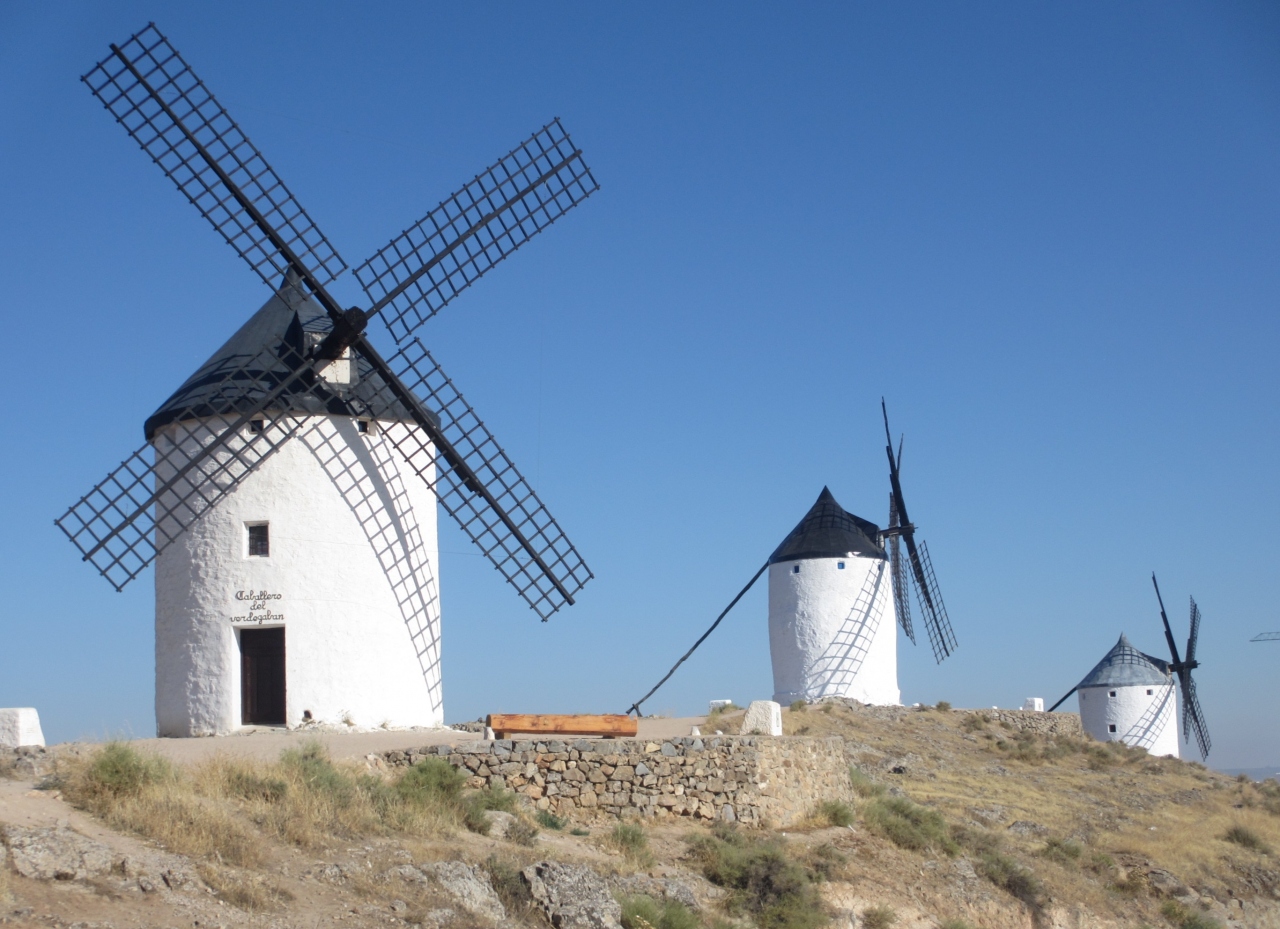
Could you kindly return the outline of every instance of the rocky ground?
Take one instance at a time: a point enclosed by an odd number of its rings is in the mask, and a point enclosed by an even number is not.
[[[74,805],[64,779],[92,758],[96,747],[72,745],[15,754],[0,765],[0,923],[52,927],[406,927],[554,926],[563,929],[684,929],[756,925],[766,929],[817,929],[823,924],[854,929],[997,929],[1030,927],[1280,927],[1280,796],[1189,763],[1118,751],[978,712],[829,705],[784,713],[786,733],[842,738],[860,799],[848,809],[823,809],[815,796],[813,818],[799,828],[727,830],[691,820],[643,820],[619,836],[608,823],[535,822],[533,809],[487,813],[488,836],[460,827],[343,829],[294,835],[269,821],[270,797],[232,801],[207,790],[172,806],[167,848],[99,810],[97,817]],[[254,846],[235,860],[217,840],[180,842],[187,821],[193,831],[224,820],[228,835],[247,836]],[[368,746],[358,738],[326,734],[331,754],[363,760]],[[250,743],[199,739],[202,757]],[[732,734],[733,713],[702,723]],[[636,895],[651,897],[657,909],[636,910]],[[371,764],[363,778],[390,777]]]

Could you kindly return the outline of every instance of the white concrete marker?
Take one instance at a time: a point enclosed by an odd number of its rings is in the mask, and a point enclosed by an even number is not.
[[[1024,702],[1022,709],[1026,711],[1044,712],[1044,702],[1043,698],[1035,697],[1028,697]]]
[[[45,744],[37,710],[33,708],[0,708],[0,747],[11,749],[24,746],[44,746]]]
[[[743,735],[759,734],[773,736],[782,736],[781,706],[773,701],[753,701],[749,706],[746,712],[741,729]]]

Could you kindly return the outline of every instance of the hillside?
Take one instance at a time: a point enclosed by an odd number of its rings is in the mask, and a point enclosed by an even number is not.
[[[0,913],[10,924],[50,926],[426,926],[548,925],[638,929],[867,927],[871,929],[1004,929],[1008,927],[1280,927],[1280,787],[1238,780],[1186,763],[1095,743],[1073,734],[1065,716],[826,705],[784,712],[785,733],[806,740],[836,738],[853,771],[839,798],[812,796],[812,815],[796,825],[749,828],[656,811],[621,827],[601,807],[564,820],[505,790],[471,790],[484,781],[435,757],[406,768],[387,763],[395,755],[343,750],[360,736],[327,735],[328,750],[292,748],[277,761],[229,754],[233,739],[177,742],[181,763],[153,754],[157,747],[66,745],[8,761],[0,785]],[[731,712],[702,721],[703,732],[732,734],[739,718]]]

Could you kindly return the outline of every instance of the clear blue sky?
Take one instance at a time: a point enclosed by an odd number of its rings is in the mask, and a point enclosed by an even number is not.
[[[888,490],[878,403],[887,395],[895,429],[905,432],[904,480],[912,514],[930,545],[961,649],[941,666],[903,640],[899,673],[904,701],[1013,706],[1032,694],[1056,700],[1125,632],[1147,652],[1164,649],[1148,575],[1158,570],[1181,639],[1189,592],[1204,610],[1199,684],[1219,767],[1280,763],[1280,644],[1249,644],[1254,633],[1278,628],[1277,353],[1280,282],[1280,8],[1262,3],[756,5],[84,4],[9,2],[0,7],[0,259],[9,417],[2,438],[0,705],[37,705],[51,739],[152,733],[152,575],[117,595],[72,549],[51,521],[142,441],[142,421],[268,294],[77,80],[108,48],[156,18],[353,266],[553,115],[562,117],[601,181],[602,190],[451,305],[424,333],[435,353],[565,525],[597,575],[576,606],[542,625],[451,526],[442,533],[446,716],[453,721],[492,711],[622,711],[698,636],[828,484],[845,507],[883,524]],[[759,699],[771,693],[763,584],[647,709],[696,713],[708,698]],[[349,277],[337,290],[350,303],[361,295]]]

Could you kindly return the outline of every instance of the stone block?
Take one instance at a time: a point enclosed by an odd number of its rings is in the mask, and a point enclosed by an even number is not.
[[[25,746],[45,746],[37,710],[33,708],[0,708],[0,748],[15,748]]]
[[[781,706],[773,701],[753,701],[749,706],[744,717],[741,730],[744,735],[757,734],[773,736],[782,736]]]

